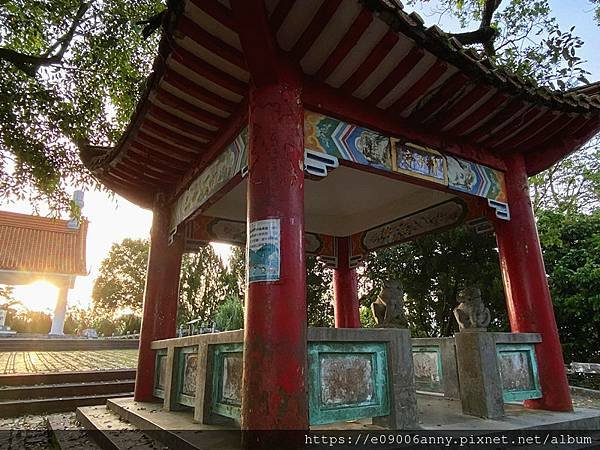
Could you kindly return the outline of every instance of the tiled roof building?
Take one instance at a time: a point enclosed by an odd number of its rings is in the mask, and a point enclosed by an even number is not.
[[[59,288],[59,292],[50,332],[51,335],[62,335],[68,299],[68,290],[74,286],[76,276],[87,275],[86,262],[86,242],[88,221],[84,220],[79,222],[48,218],[4,211],[0,211],[0,284],[17,285],[28,284],[41,279],[50,282]],[[0,327],[0,335],[15,334],[2,323]]]
[[[87,274],[86,263],[86,247],[87,221],[82,221],[81,226],[70,226],[69,221],[15,213],[0,210],[0,272],[28,272],[34,274],[63,275],[71,276]],[[4,278],[0,274],[0,281]]]

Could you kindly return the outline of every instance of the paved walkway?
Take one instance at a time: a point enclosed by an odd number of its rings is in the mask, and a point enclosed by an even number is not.
[[[122,349],[118,350],[76,351],[50,351],[0,352],[0,374],[34,373],[49,372],[78,371],[112,369],[133,368],[137,367],[137,357],[138,351],[134,349]]]

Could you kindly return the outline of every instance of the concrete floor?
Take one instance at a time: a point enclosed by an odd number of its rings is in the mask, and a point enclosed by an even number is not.
[[[571,413],[558,413],[546,411],[526,409],[518,405],[505,405],[506,415],[503,419],[489,420],[463,415],[461,411],[460,401],[447,400],[442,397],[423,395],[417,395],[419,415],[418,424],[421,429],[444,431],[457,430],[504,430],[531,429],[600,430],[600,409],[584,408],[577,408]],[[197,430],[195,431],[221,429],[219,426],[194,423],[190,412],[169,412],[162,410],[161,405],[157,403],[144,403],[134,402],[132,398],[123,398],[109,401],[118,407],[120,411],[125,411],[130,421],[134,415],[149,421],[162,429]],[[322,430],[338,430],[342,429],[353,430],[383,430],[383,428],[373,425],[370,419],[364,420],[330,424],[311,428]]]
[[[423,429],[436,430],[504,430],[527,429],[563,429],[596,430],[600,429],[600,409],[588,408],[575,408],[574,412],[568,413],[560,413],[547,411],[527,409],[519,405],[505,404],[505,410],[506,416],[501,419],[489,420],[463,415],[461,411],[461,405],[459,400],[448,400],[442,397],[423,395],[417,395],[417,399],[419,414],[419,424]]]

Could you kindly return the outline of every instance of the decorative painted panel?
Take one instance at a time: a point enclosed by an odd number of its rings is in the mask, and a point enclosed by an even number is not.
[[[305,111],[304,135],[306,148],[314,152],[320,152],[346,160],[380,169],[398,172],[444,185],[454,190],[497,201],[506,204],[506,192],[504,176],[502,172],[483,165],[440,153],[439,151],[389,137],[375,131],[364,128],[330,117],[309,111]],[[510,220],[510,215],[502,215],[501,219]]]
[[[374,131],[347,123],[334,118],[305,110],[304,133],[304,140],[305,148],[313,151],[327,154],[342,159],[387,170],[392,170],[392,159],[390,141],[388,137]]]
[[[207,228],[208,234],[213,238],[212,240],[234,244],[245,245],[246,241],[246,222],[241,222],[224,219],[215,219],[208,223]]]
[[[352,404],[369,404],[374,398],[373,362],[370,354],[348,354],[342,355],[320,354],[320,392],[322,404],[326,406],[334,406]]]
[[[443,376],[441,358],[441,352],[439,347],[422,347],[414,346],[412,347],[415,376],[415,383],[418,390],[430,392],[443,392],[442,382]]]
[[[212,387],[212,410],[217,414],[232,418],[238,419],[241,414],[242,384],[243,362],[242,343],[226,344],[214,345],[213,356]]]
[[[542,398],[541,390],[539,382],[535,350],[534,344],[497,344],[496,349],[502,385],[504,399],[506,402],[515,401],[522,401],[527,399]]]
[[[448,167],[448,187],[455,190],[501,202],[506,203],[506,191],[504,175],[502,172],[456,157],[446,156]]]
[[[399,172],[445,185],[448,185],[448,173],[446,160],[443,155],[436,151],[431,149],[422,147],[409,143],[403,143],[396,139],[392,139],[392,151],[395,160],[394,169]]]
[[[156,350],[155,369],[155,379],[153,392],[154,396],[160,398],[164,398],[165,392],[164,394],[166,380],[167,368],[167,353],[166,349]]]
[[[247,163],[247,129],[244,129],[232,143],[224,150],[222,154],[199,175],[179,198],[173,208],[171,220],[171,228],[173,229],[184,220],[192,214],[199,208],[213,195],[217,192],[230,180],[237,174],[238,174]]]
[[[464,203],[458,199],[453,199],[406,216],[396,220],[364,232],[362,239],[362,244],[365,250],[368,251],[410,240],[418,236],[434,231],[457,225],[462,221],[466,213],[466,207]]]
[[[188,224],[186,230],[186,238],[193,241],[214,242],[222,242],[242,246],[246,244],[246,222],[204,216],[200,216]],[[306,253],[316,255],[324,248],[324,240],[332,237],[313,233],[305,233],[305,249]]]
[[[389,415],[390,411],[388,391],[389,385],[387,362],[387,350],[386,343],[309,342],[309,421],[311,425],[330,423],[341,421]]]
[[[194,346],[192,347],[185,347],[180,349],[178,355],[178,381],[176,395],[177,393],[177,402],[183,405],[194,407],[194,403],[196,388],[196,379],[198,367],[198,348]]]

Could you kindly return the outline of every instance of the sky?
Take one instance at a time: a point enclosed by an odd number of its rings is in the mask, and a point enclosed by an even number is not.
[[[87,255],[88,276],[77,278],[74,289],[69,292],[69,306],[89,307],[91,303],[91,293],[101,262],[107,255],[112,245],[126,238],[149,238],[152,216],[151,212],[137,206],[118,196],[110,196],[107,192],[95,191],[89,192],[85,192],[85,205],[82,213],[89,221]],[[600,80],[600,59],[597,55],[599,27],[593,21],[592,7],[587,0],[550,0],[551,7],[562,28],[567,29],[572,25],[576,26],[575,32],[586,42],[579,56],[588,61],[584,66],[591,72],[590,81]],[[22,299],[31,309],[51,312],[54,308],[56,291],[44,285],[22,286],[16,288],[16,297]],[[29,204],[21,203],[0,203],[0,209],[29,214],[33,212]],[[439,24],[445,31],[454,31],[458,25],[445,17]],[[419,11],[428,26],[438,22],[438,18],[425,11]],[[228,246],[218,243],[215,248],[222,258],[226,258],[228,254]]]

